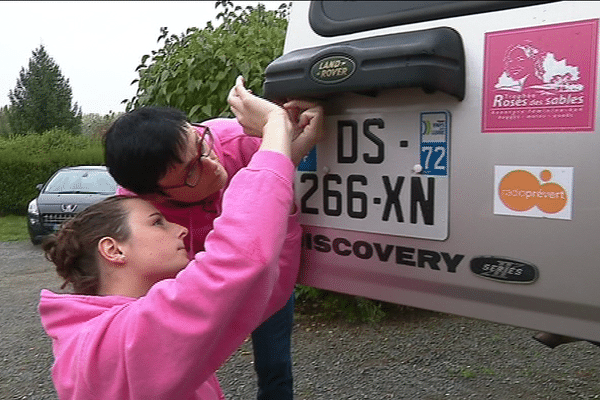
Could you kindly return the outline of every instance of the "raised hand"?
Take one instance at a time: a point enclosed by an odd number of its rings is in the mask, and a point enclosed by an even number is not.
[[[264,128],[270,117],[279,114],[285,114],[286,112],[283,108],[267,100],[254,95],[244,87],[244,79],[240,76],[236,79],[236,83],[231,89],[228,96],[228,102],[232,111],[243,128],[246,134],[253,136],[262,137]]]
[[[261,150],[277,151],[291,158],[292,156],[292,149],[291,144],[294,132],[293,126],[285,109],[269,101],[256,96],[249,92],[244,86],[243,77],[238,77],[234,86],[231,90],[228,97],[228,102],[239,123],[242,125],[246,134],[262,137]]]
[[[314,146],[318,142],[325,136],[324,113],[323,107],[319,104],[314,102],[302,100],[293,100],[284,104],[284,108],[287,112],[290,119],[294,125],[294,139],[292,143],[292,161],[298,166],[302,159]]]

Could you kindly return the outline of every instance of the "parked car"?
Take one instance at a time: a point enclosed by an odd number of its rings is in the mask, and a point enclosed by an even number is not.
[[[66,167],[59,170],[44,184],[38,184],[37,187],[40,191],[39,195],[29,203],[27,221],[29,234],[33,244],[40,244],[45,236],[54,232],[59,228],[61,224],[89,206],[116,193],[117,184],[104,166],[78,166],[76,167]]]
[[[595,252],[600,245],[600,173],[600,134],[598,74],[600,3],[572,1],[415,1],[296,1],[292,5],[283,55],[267,66],[264,95],[279,102],[289,98],[308,97],[324,99],[327,135],[297,169],[296,190],[303,235],[303,263],[298,280],[305,285],[406,305],[530,328],[565,336],[600,342],[600,270]]]

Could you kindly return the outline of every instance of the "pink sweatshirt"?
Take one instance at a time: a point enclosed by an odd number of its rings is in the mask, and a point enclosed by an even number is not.
[[[301,232],[296,215],[288,216],[293,200],[294,166],[288,158],[276,152],[260,151],[253,156],[248,166],[237,173],[224,196],[221,216],[214,221],[214,229],[206,238],[205,247],[175,279],[168,279],[155,284],[145,296],[138,299],[116,296],[92,296],[57,294],[43,289],[39,309],[43,326],[52,339],[55,362],[51,372],[60,399],[222,399],[223,395],[214,373],[256,327],[286,303],[292,292],[297,276],[300,253],[299,245],[281,252],[284,243],[299,243]]]

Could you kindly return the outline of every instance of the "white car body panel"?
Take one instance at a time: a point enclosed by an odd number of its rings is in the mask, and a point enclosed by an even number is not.
[[[600,156],[600,125],[598,119],[597,37],[583,39],[597,45],[589,61],[596,71],[567,57],[562,65],[578,67],[580,72],[593,75],[585,89],[595,103],[587,113],[588,118],[563,116],[572,126],[559,126],[551,121],[526,128],[518,119],[502,131],[498,121],[485,133],[482,118],[490,118],[493,107],[484,111],[485,94],[496,89],[484,81],[485,68],[492,67],[492,61],[486,62],[486,42],[490,47],[503,31],[514,35],[515,40],[526,37],[515,30],[522,29],[530,33],[537,28],[560,24],[549,34],[560,37],[562,29],[583,21],[597,27],[600,10],[599,2],[557,2],[499,11],[434,20],[325,38],[314,32],[308,20],[310,2],[293,2],[283,56],[293,51],[376,36],[446,27],[456,30],[462,39],[465,53],[466,88],[463,101],[443,92],[426,93],[419,88],[384,89],[374,97],[347,92],[327,96],[325,105],[329,129],[327,141],[317,146],[316,170],[312,172],[320,185],[314,194],[303,199],[312,182],[301,181],[303,172],[297,172],[297,200],[319,210],[317,214],[303,214],[301,220],[305,229],[300,283],[311,286],[385,301],[519,326],[600,342],[600,264],[597,252],[600,248]],[[405,139],[409,148],[386,150],[386,162],[399,164],[398,174],[406,178],[401,192],[407,197],[410,177],[421,175],[410,167],[419,164],[420,123],[424,112],[447,112],[450,116],[445,200],[447,209],[436,208],[436,217],[444,219],[441,233],[427,231],[422,228],[400,229],[398,235],[382,227],[380,233],[377,218],[365,222],[347,217],[347,189],[344,182],[351,173],[369,177],[369,184],[355,186],[366,193],[370,215],[385,207],[385,194],[377,177],[391,174],[389,166],[365,165],[358,162],[341,165],[335,161],[335,125],[338,120],[356,119],[359,126],[366,118],[381,118],[399,129],[376,130],[386,144]],[[340,194],[342,216],[325,216],[321,200],[323,179],[326,174],[339,174],[343,183],[330,182]],[[515,170],[517,179],[535,177],[540,186],[532,187],[530,194],[506,191],[502,200],[500,193],[502,179]],[[551,208],[560,195],[568,198],[560,210],[543,211],[542,199],[526,210],[518,210],[511,196],[546,196]],[[374,144],[360,135],[359,150],[374,154]],[[517,280],[524,272],[520,261],[536,275],[524,283]],[[407,220],[410,200],[402,199],[400,203]],[[556,92],[557,101],[553,114],[563,113],[559,96]],[[572,110],[565,113],[583,114],[574,103]],[[593,128],[577,126],[580,121],[590,124]],[[521,107],[520,112],[532,112],[533,108]],[[358,198],[356,208],[362,207]]]

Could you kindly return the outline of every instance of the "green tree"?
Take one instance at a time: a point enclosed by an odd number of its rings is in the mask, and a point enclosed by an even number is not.
[[[229,91],[238,75],[244,76],[248,88],[260,95],[264,79],[264,70],[269,63],[282,54],[287,24],[288,4],[281,4],[278,10],[266,10],[263,4],[259,4],[256,8],[235,6],[231,1],[216,1],[215,7],[224,9],[216,17],[222,22],[216,29],[209,21],[204,29],[189,28],[184,35],[169,35],[167,28],[162,28],[158,41],[163,43],[160,49],[142,57],[141,63],[136,70],[140,77],[131,83],[139,85],[136,94],[131,100],[124,100],[127,110],[147,105],[170,106],[180,109],[187,113],[190,120],[195,122],[218,116],[231,116],[226,100]]]
[[[81,110],[76,103],[72,106],[72,91],[68,80],[63,76],[59,67],[56,63],[47,53],[43,45],[34,50],[28,65],[28,69],[22,68],[14,90],[9,91],[9,98],[11,105],[9,109],[9,121],[13,134],[25,134],[29,132],[41,133],[54,128],[64,128],[76,134],[81,133]]]
[[[0,138],[7,138],[11,137],[11,131],[8,119],[8,110],[9,112],[8,106],[3,106],[0,110]]]
[[[103,137],[103,136],[110,126],[122,113],[115,113],[111,110],[110,113],[105,115],[101,115],[96,113],[83,114],[82,119],[82,135],[91,137],[92,138],[99,138]]]

